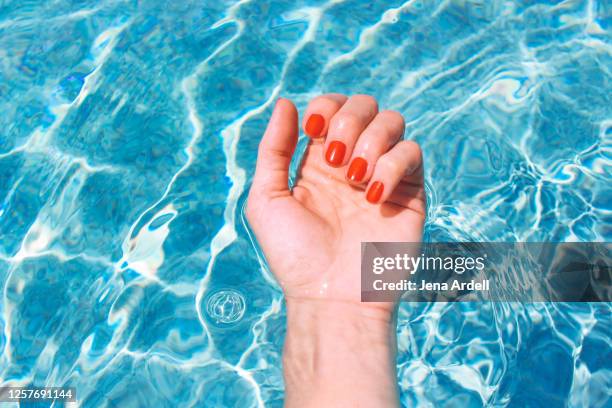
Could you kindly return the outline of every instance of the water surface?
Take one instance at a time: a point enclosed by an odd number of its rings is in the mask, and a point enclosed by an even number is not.
[[[384,108],[399,110],[407,120],[406,136],[419,142],[424,149],[430,206],[426,237],[430,241],[611,241],[612,9],[608,1],[273,1],[84,1],[12,1],[0,3],[0,283],[4,291],[0,307],[0,379],[13,384],[73,385],[83,406],[282,406],[281,352],[285,323],[281,292],[264,268],[245,227],[242,208],[253,173],[257,144],[277,97],[293,99],[302,113],[311,97],[327,92],[373,94]],[[611,360],[610,304],[437,304],[402,305],[399,328],[399,370],[402,402],[409,406],[610,407]]]

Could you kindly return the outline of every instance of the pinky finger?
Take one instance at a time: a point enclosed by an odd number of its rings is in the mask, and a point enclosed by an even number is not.
[[[408,195],[419,199],[423,197],[422,193],[423,189],[423,165],[421,149],[415,142],[409,141],[401,141],[377,160],[373,173],[366,191],[366,198],[369,203],[376,204],[384,202],[391,198],[391,201],[396,202],[403,195]]]

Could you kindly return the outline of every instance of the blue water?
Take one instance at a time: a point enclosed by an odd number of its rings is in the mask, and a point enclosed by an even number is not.
[[[432,241],[612,241],[612,4],[607,1],[388,1],[384,2],[334,1],[186,1],[0,1],[0,286],[0,379],[4,385],[75,386],[81,406],[177,406],[278,407],[283,401],[281,353],[285,323],[281,292],[266,272],[244,224],[243,205],[253,173],[257,144],[277,96],[291,98],[302,112],[310,98],[323,92],[372,93],[384,108],[400,110],[407,119],[407,136],[422,143],[430,207],[426,238]],[[405,405],[460,407],[612,407],[611,304],[402,304],[398,329],[401,399]]]

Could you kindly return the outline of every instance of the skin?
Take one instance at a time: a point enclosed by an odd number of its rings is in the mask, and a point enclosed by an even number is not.
[[[284,291],[287,310],[287,330],[283,358],[287,407],[384,407],[399,406],[396,372],[395,303],[361,303],[360,298],[360,273],[361,241],[421,241],[426,209],[421,151],[416,143],[401,140],[405,126],[401,114],[391,111],[379,111],[376,100],[366,95],[347,96],[329,93],[313,99],[308,106],[301,125],[312,137],[303,159],[298,177],[292,189],[288,185],[288,172],[299,134],[298,112],[292,102],[279,98],[259,147],[256,171],[246,207],[246,215],[271,269]],[[363,179],[354,182],[346,175],[355,157],[366,159],[367,165]],[[346,145],[344,157],[332,165],[326,159],[326,151],[335,140]],[[376,180],[384,185],[382,196],[374,203],[367,201],[367,191]]]

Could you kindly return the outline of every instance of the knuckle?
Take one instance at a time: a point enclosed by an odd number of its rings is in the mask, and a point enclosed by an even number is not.
[[[342,102],[348,98],[345,95],[337,93],[331,93],[327,94],[324,94],[316,97],[313,101],[318,100],[320,100],[334,103],[334,104]]]
[[[397,173],[401,171],[401,167],[399,163],[394,159],[390,157],[386,157],[384,156],[378,161],[377,166],[383,167],[381,168],[386,172],[393,173]]]
[[[411,140],[405,140],[400,142],[404,151],[408,153],[412,153],[418,157],[422,157],[422,150],[419,144]]]
[[[364,94],[356,94],[351,97],[351,99],[353,99],[361,103],[377,108],[378,104],[376,99],[370,95]]]
[[[325,109],[334,110],[338,110],[342,105],[347,98],[347,97],[341,94],[323,94],[325,95],[320,95],[312,99],[309,104],[309,108],[314,109],[320,109],[327,110]]]
[[[260,150],[260,154],[262,159],[266,161],[271,161],[280,158],[287,160],[291,160],[292,156],[292,152],[284,149],[280,149],[275,147],[269,147],[269,146]]]
[[[378,114],[383,118],[385,123],[394,128],[400,128],[403,130],[405,126],[405,122],[404,118],[402,114],[396,111],[392,110],[384,110]]]
[[[361,117],[354,113],[348,112],[340,112],[334,116],[329,124],[334,128],[339,128],[354,127],[359,126],[362,120]]]

